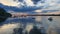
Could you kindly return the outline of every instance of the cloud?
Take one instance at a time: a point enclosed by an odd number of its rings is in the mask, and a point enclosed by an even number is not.
[[[34,11],[40,9],[42,9],[42,7],[30,6],[22,6],[19,8],[15,6],[8,6],[1,4],[0,3],[0,7],[4,8],[8,11],[12,11],[19,12],[29,12]]]
[[[46,0],[44,4],[45,4],[42,10],[42,12],[46,12],[44,13],[48,12],[51,12],[60,11],[60,4],[57,2],[60,2],[59,0]]]
[[[41,10],[42,8],[43,11],[41,12],[48,12],[49,9],[50,10],[59,10],[60,8],[59,9],[60,5],[58,4],[58,0],[54,1],[56,0],[45,0],[47,1],[43,0],[12,0],[14,1],[10,0],[10,1],[14,2],[12,4],[11,6],[8,5],[6,5],[2,3],[3,9],[4,7],[7,11],[11,11],[20,12],[33,12],[31,11],[36,12],[40,12],[35,10]],[[3,0],[0,0],[1,3],[2,1],[7,2]],[[17,6],[16,5],[16,4],[14,3],[18,3]],[[34,4],[35,1],[37,4]],[[45,11],[43,10],[47,10],[47,11]],[[13,5],[15,5],[15,6],[12,6]],[[1,4],[0,6],[1,8]],[[15,1],[16,1],[17,2],[15,2]],[[9,3],[10,3],[10,2],[9,1]]]
[[[34,11],[40,9],[42,9],[42,7],[34,7],[36,6],[31,7],[33,6],[25,7],[24,6],[20,8],[15,7],[11,7],[13,11],[20,12],[29,12]]]
[[[36,10],[35,12],[39,13],[43,11],[41,10]]]
[[[15,6],[19,7],[24,6],[38,6],[39,5],[40,6],[42,4],[38,5],[40,4],[34,5],[33,2],[30,0],[10,0],[4,1],[6,0],[0,0],[0,4],[1,3],[8,6]]]
[[[16,6],[20,3],[15,2],[12,0],[0,0],[0,4],[1,3],[5,5],[12,6]]]
[[[30,0],[26,0],[23,2],[26,2],[27,6],[34,6],[33,2]]]
[[[36,4],[40,1],[42,0],[30,0],[33,1],[34,4]]]
[[[14,1],[23,2],[23,0],[12,0]]]
[[[37,5],[39,3],[40,4],[41,3],[45,3],[45,0],[31,0],[33,3]]]

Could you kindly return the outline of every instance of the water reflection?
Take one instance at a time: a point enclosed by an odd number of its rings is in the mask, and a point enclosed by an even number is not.
[[[1,23],[0,24],[0,34],[35,34],[38,32],[38,34],[47,34],[45,33],[50,34],[59,34],[60,32],[60,17],[58,16],[54,17],[56,16],[47,16],[39,17],[40,16],[34,17],[36,16],[32,17],[33,16],[26,18],[8,18],[5,22]],[[54,20],[50,21],[47,19],[49,18],[52,17],[52,18]],[[32,18],[33,18],[33,19],[32,20]],[[39,22],[39,20],[40,20],[40,21]],[[34,33],[34,32],[35,32],[36,33]]]
[[[43,15],[42,20],[43,24],[45,29],[46,29],[47,34],[58,34],[60,31],[60,16],[44,16]],[[52,17],[52,18],[54,20],[50,21],[47,19],[49,18]],[[59,32],[58,33],[58,31],[59,31]]]
[[[23,34],[23,28],[16,28],[12,31],[14,31],[13,34]]]
[[[13,33],[13,29],[16,28],[20,27],[18,25],[20,24],[16,23],[18,24],[5,24],[2,26],[1,26],[0,30],[0,34],[12,34]]]
[[[34,28],[33,27],[34,25],[38,26],[35,24],[40,24],[40,21],[36,21],[37,18],[33,17],[30,17],[26,18],[8,18],[5,22],[1,23],[0,24],[0,34],[29,34],[30,30]],[[33,18],[35,19],[32,19]]]
[[[34,27],[30,30],[29,34],[42,34],[41,31],[41,29],[39,29],[35,26],[32,26]]]

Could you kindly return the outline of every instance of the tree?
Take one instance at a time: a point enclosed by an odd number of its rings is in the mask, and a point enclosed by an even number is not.
[[[6,12],[3,8],[0,8],[0,22],[4,22],[7,18],[13,16],[11,14]]]

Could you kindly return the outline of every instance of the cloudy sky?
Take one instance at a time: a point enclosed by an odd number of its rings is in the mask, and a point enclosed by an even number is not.
[[[0,4],[1,3],[5,5],[12,6],[17,6],[18,4],[19,3],[12,1],[14,0],[0,0]]]
[[[27,8],[31,7],[35,7],[34,6],[38,8],[38,7],[44,6],[42,8],[42,9],[39,8],[40,9],[34,9],[38,11],[34,11],[36,12],[41,12],[41,10],[46,10],[48,9],[49,10],[59,10],[60,8],[60,0],[0,0],[0,3],[4,4],[2,5],[10,6],[14,6],[18,8],[21,8],[23,5],[25,7],[26,5]],[[35,8],[32,8],[33,9]],[[21,10],[22,10],[23,9],[21,9]],[[26,10],[27,10],[27,9],[26,8]],[[32,11],[33,11],[34,10],[32,10]],[[31,8],[30,8],[30,9],[31,9]]]
[[[34,4],[37,4],[40,5],[41,3],[40,2],[41,0],[37,0],[37,1],[36,0],[0,0],[0,3],[3,3],[4,5],[8,5],[8,6],[17,6],[18,4],[20,4],[22,5],[25,4],[29,6],[34,6]],[[38,3],[39,3],[39,4]]]

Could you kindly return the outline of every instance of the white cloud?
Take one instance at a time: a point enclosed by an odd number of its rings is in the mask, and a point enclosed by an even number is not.
[[[49,10],[56,10],[60,9],[60,5],[59,2],[58,4],[59,0],[46,0],[44,9]]]
[[[12,1],[14,0],[0,0],[0,4],[1,3],[5,5],[12,6],[17,6],[18,4],[19,3]]]
[[[33,2],[30,0],[23,0],[26,2],[27,6],[34,6]]]
[[[42,10],[36,10],[35,12],[40,13],[38,12],[42,12]]]

